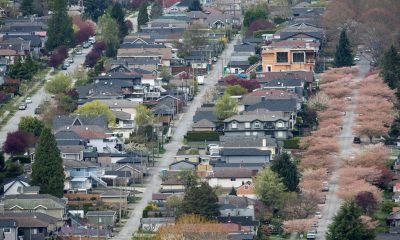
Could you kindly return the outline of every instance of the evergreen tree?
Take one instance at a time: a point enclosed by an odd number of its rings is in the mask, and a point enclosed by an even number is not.
[[[399,84],[400,78],[400,54],[398,54],[398,49],[393,45],[391,45],[389,49],[386,50],[384,54],[381,61],[381,68],[382,66],[381,74],[383,78],[389,86],[391,89],[395,89],[400,86]]]
[[[98,18],[103,15],[109,4],[109,0],[85,0],[83,2],[85,10],[85,15],[93,20],[97,22]]]
[[[128,33],[128,29],[126,24],[125,23],[125,14],[120,3],[118,3],[118,2],[114,4],[111,10],[111,17],[117,22],[119,26],[119,30],[120,38],[121,39],[127,35]]]
[[[138,29],[140,29],[140,26],[148,23],[149,19],[147,8],[147,4],[145,3],[143,3],[140,7],[137,19]]]
[[[34,162],[32,165],[32,184],[39,186],[42,193],[50,194],[57,197],[63,197],[64,181],[64,175],[63,164],[57,144],[54,136],[51,132],[50,128],[44,128],[40,136],[36,147],[35,158]]]
[[[202,9],[201,4],[199,0],[192,0],[188,8],[189,13],[191,11],[202,11]]]
[[[290,159],[290,155],[285,152],[282,154],[273,161],[272,160],[271,170],[278,174],[282,179],[287,191],[298,191],[299,177],[297,167]]]
[[[155,19],[163,15],[163,7],[160,5],[159,1],[155,1],[152,6],[151,8],[151,12],[150,13],[151,19]]]
[[[21,11],[23,16],[25,16],[32,15],[34,11],[33,4],[33,0],[23,0],[20,7],[20,11]]]
[[[335,57],[334,59],[336,68],[337,67],[341,67],[350,66],[354,65],[353,61],[353,57],[352,50],[350,44],[350,42],[348,38],[346,30],[342,30],[341,34],[340,35],[339,43],[336,48]]]
[[[67,1],[65,0],[54,0],[54,12],[49,21],[47,34],[48,38],[46,42],[46,47],[48,50],[52,50],[60,46],[64,45],[68,47],[74,45],[74,40],[73,36],[74,36],[72,25],[72,19],[68,15],[67,10],[68,12]]]
[[[361,211],[353,201],[344,203],[338,213],[334,218],[333,223],[329,227],[326,237],[327,240],[371,240],[375,239],[374,232],[371,230],[366,228],[364,223],[360,220]]]
[[[203,182],[200,186],[192,187],[186,191],[182,204],[182,210],[181,208],[182,213],[191,214],[197,214],[205,217],[210,219],[211,218],[219,215],[218,198],[214,191],[208,184]]]

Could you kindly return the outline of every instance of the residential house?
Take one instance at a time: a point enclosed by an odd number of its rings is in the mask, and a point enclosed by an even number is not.
[[[26,42],[29,42],[29,46],[30,46],[29,52],[34,59],[35,59],[39,58],[41,49],[45,48],[44,47],[44,42],[42,38],[41,40],[41,37],[37,35],[5,35],[1,38],[7,42],[8,41],[12,41],[12,39],[16,39],[23,40]]]
[[[170,193],[153,193],[152,196],[152,201],[156,203],[159,206],[164,206],[164,204],[168,197],[172,196],[172,194]]]
[[[297,113],[301,108],[301,104],[297,97],[289,97],[291,98],[277,96],[277,97],[272,96],[267,98],[261,98],[261,102],[256,103],[252,105],[245,106],[245,111],[250,112],[254,112],[248,114],[269,114],[266,112],[283,112],[283,117],[292,120],[292,124],[288,127],[292,129],[293,122],[296,118]]]
[[[38,212],[2,212],[0,215],[0,233],[1,231],[0,239],[9,240],[41,240],[53,236],[57,229],[57,219],[48,215]]]
[[[136,58],[148,58],[157,59],[161,60],[163,66],[169,67],[172,57],[172,48],[166,46],[162,44],[144,44],[142,45],[125,43],[120,45],[117,54],[117,59]]]
[[[20,177],[13,178],[9,179],[5,179],[3,183],[3,191],[4,195],[15,195],[20,193],[19,190],[25,187],[30,187],[29,180],[29,179],[20,176]]]
[[[207,13],[207,17],[205,23],[210,29],[222,29],[228,27],[232,24],[234,20],[233,16],[226,12],[221,11],[215,8],[205,8],[205,12]]]
[[[188,26],[189,19],[185,18],[179,19],[173,18],[169,18],[162,16],[160,17],[155,19],[151,19],[146,25],[141,25],[140,28],[142,31],[145,30],[151,30],[167,28],[187,28]]]
[[[238,187],[248,182],[252,182],[256,172],[248,169],[240,168],[226,168],[214,172],[213,174],[207,177],[208,182],[211,187],[214,187],[219,186],[225,189],[230,189],[233,187]]]
[[[305,23],[314,25],[318,27],[323,27],[323,16],[326,9],[325,7],[315,7],[311,6],[311,3],[307,2],[301,2],[296,5],[292,7],[293,18],[292,21],[294,23]]]
[[[246,53],[246,54],[250,55],[254,55],[255,53],[255,46],[250,44],[241,44],[239,45],[235,45],[234,48],[234,52]]]
[[[2,202],[4,205],[4,212],[12,212],[35,213],[42,213],[57,219],[58,225],[63,223],[66,219],[66,204],[65,200],[60,199],[48,194],[29,194],[27,195],[23,194],[18,195],[9,195],[3,197]]]
[[[117,215],[115,211],[88,211],[86,214],[86,218],[89,224],[90,224],[95,227],[97,227],[101,226],[106,228],[110,227],[114,227],[117,219]]]
[[[210,121],[207,119],[202,119],[196,122],[192,125],[192,131],[199,132],[211,132],[216,130],[216,125],[215,123]]]
[[[389,233],[400,234],[400,210],[396,209],[387,217],[387,221],[390,228],[389,229]]]
[[[258,89],[244,95],[242,97],[238,103],[238,112],[240,113],[246,110],[248,106],[250,106],[259,103],[268,99],[284,99],[297,98],[299,103],[299,105],[301,101],[298,98],[297,94],[284,90],[278,89],[266,90],[262,89]]]
[[[111,190],[104,192],[100,195],[101,201],[108,205],[117,205],[117,206],[121,204],[121,205],[126,206],[128,203],[128,198],[129,194],[119,190]]]
[[[227,149],[230,148],[251,148],[265,150],[269,150],[271,153],[271,159],[273,159],[275,155],[280,154],[282,150],[283,144],[283,142],[271,137],[265,136],[220,136],[220,146]]]
[[[73,192],[78,191],[82,191],[86,192],[91,189],[93,185],[98,185],[96,186],[102,185],[103,187],[107,187],[107,183],[100,178],[104,175],[104,172],[97,163],[90,162],[80,161],[69,159],[64,159],[63,163],[65,175],[64,187],[64,191],[71,191]]]
[[[305,88],[303,80],[299,78],[286,77],[278,79],[274,79],[270,81],[264,81],[262,85],[263,89],[270,90],[283,90],[291,93],[295,93],[301,101],[302,102],[304,102],[307,95],[307,92]]]
[[[83,160],[83,154],[85,147],[82,145],[59,145],[58,147],[60,151],[61,156],[64,161],[64,159],[81,161]],[[56,137],[62,137],[63,133],[68,132],[66,131],[60,131],[62,132],[58,132]]]
[[[121,165],[117,165],[114,169],[113,167],[113,171],[118,172],[125,174],[125,172],[129,172],[129,174],[133,179],[135,183],[139,183],[143,182],[143,175],[147,173],[146,169],[144,169],[145,167],[140,165],[126,164],[119,164]],[[119,175],[121,175],[120,173]]]
[[[207,106],[209,105],[203,105],[203,106],[197,109],[195,115],[193,116],[193,120],[194,124],[202,120],[206,120],[209,122],[216,124],[218,121],[218,119],[214,111],[214,107],[213,105]],[[215,130],[219,130],[220,129],[217,125]],[[202,126],[205,127],[204,125]],[[204,121],[202,122],[204,123]],[[201,125],[200,127],[202,127]]]
[[[171,164],[170,163],[169,170],[172,171],[191,170],[195,171],[198,164],[187,160],[181,160],[183,161],[178,161]]]
[[[115,66],[108,71],[109,73],[118,72],[135,73],[142,76],[141,81],[142,84],[152,86],[159,85],[158,79],[157,81],[156,79],[158,74],[159,74],[157,70],[156,69],[152,70],[148,70],[136,67],[132,67],[131,69],[127,63],[117,66]]]
[[[273,42],[271,45],[263,46],[262,55],[262,64],[263,72],[295,71],[314,71],[314,69],[320,46],[320,42],[309,42],[302,40],[283,40],[285,41]]]
[[[257,234],[259,222],[254,220],[251,216],[230,216],[224,217],[226,216],[221,216],[216,218],[218,222],[223,223],[234,223],[246,228],[251,229],[251,233],[254,235],[256,235]]]
[[[169,175],[166,180],[164,180],[161,184],[160,194],[161,193],[180,193],[185,191],[185,186],[183,182],[181,180],[177,179],[177,176],[173,174],[169,174]]]
[[[323,30],[322,28],[318,28],[310,24],[304,23],[297,23],[286,27],[279,31],[279,40],[303,40],[307,42],[312,42],[316,41],[320,43],[321,45],[323,42]]]
[[[107,122],[107,118],[104,116],[90,116],[70,115],[61,115],[54,117],[52,120],[52,128],[54,129],[58,129],[62,127],[69,126],[76,126],[95,125],[103,128],[107,128],[108,124]]]
[[[131,171],[122,171],[106,170],[103,175],[102,178],[108,185],[113,186],[122,186],[126,187],[130,185],[133,182],[132,179]]]
[[[211,160],[210,162],[209,160],[209,165],[203,164],[205,166],[209,167],[211,170],[211,172],[206,172],[208,173],[204,175],[208,176],[211,175],[213,171],[217,171],[228,168],[242,168],[247,169],[253,171],[257,171],[257,172],[261,170],[265,167],[266,163],[256,163],[252,162],[248,163],[247,162],[239,163],[228,163],[224,161],[218,160]],[[196,172],[199,173],[199,170]]]
[[[236,115],[231,117],[224,120],[224,136],[272,136],[273,138],[284,139],[290,137],[290,131],[293,127],[289,116],[284,116],[284,112],[269,112],[265,111],[261,113],[254,112],[248,113],[241,115]]]
[[[225,217],[232,216],[232,217],[239,216],[246,216],[251,217],[254,221],[255,219],[255,212],[254,205],[250,204],[245,206],[240,206],[233,204],[226,203],[228,204],[223,203],[219,203],[219,209],[220,215],[221,217]]]
[[[288,79],[286,78],[293,79],[301,79],[304,84],[304,88],[310,91],[311,90],[311,86],[315,79],[314,78],[314,73],[309,71],[285,71],[283,72],[267,72],[259,74],[258,75],[256,80],[260,83],[261,87],[263,87],[265,83],[271,82],[271,81],[279,79]]]
[[[195,24],[204,25],[206,23],[207,15],[201,11],[189,11],[191,12],[187,12],[187,16],[190,20],[191,24]]]
[[[271,159],[271,153],[269,150],[265,150],[250,148],[224,148],[221,153],[221,159],[223,162],[230,163],[261,163],[266,164],[267,162],[268,164]]]
[[[112,69],[120,66],[123,65],[131,69],[139,68],[144,70],[153,72],[158,70],[161,65],[162,67],[162,60],[160,59],[146,58],[124,58],[120,59],[113,59],[109,61],[109,64],[111,68]]]
[[[238,196],[246,197],[252,199],[257,199],[257,197],[254,189],[254,185],[250,183],[245,183],[245,184],[236,188],[237,197]]]

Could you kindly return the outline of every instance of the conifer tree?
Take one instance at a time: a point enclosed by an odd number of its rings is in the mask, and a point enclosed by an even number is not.
[[[148,24],[146,23],[150,20],[149,19],[147,8],[147,4],[145,3],[144,3],[140,6],[137,19],[138,29],[140,29],[140,26],[143,25]]]
[[[282,179],[287,191],[298,191],[299,177],[297,167],[290,159],[290,155],[285,152],[278,157],[278,158],[273,161],[272,160],[271,170],[278,174]]]
[[[69,47],[74,44],[73,32],[72,23],[72,19],[68,15],[67,11],[68,9],[66,0],[54,0],[54,12],[49,21],[47,34],[48,38],[46,42],[46,47],[48,50],[52,50],[60,46],[64,45]]]
[[[385,52],[381,61],[381,65],[382,69],[381,74],[383,78],[389,86],[391,89],[395,89],[399,87],[400,75],[400,55],[398,54],[398,50],[394,45],[390,45],[392,46],[386,51]]]
[[[352,50],[351,49],[350,42],[347,35],[346,30],[342,30],[341,34],[340,35],[339,43],[336,48],[335,57],[334,59],[336,68],[337,67],[341,67],[350,66],[354,65],[353,60]]]
[[[44,128],[39,138],[36,148],[35,155],[35,159],[32,166],[32,184],[35,185],[40,186],[41,193],[45,193],[50,194],[57,197],[63,197],[64,181],[64,175],[63,164],[59,149],[58,149],[56,140],[54,136],[51,132],[50,128]]]
[[[334,218],[333,223],[329,227],[326,237],[327,240],[371,240],[376,239],[372,230],[366,228],[365,225],[360,218],[361,216],[361,210],[353,201],[344,203],[338,213]]]
[[[203,182],[200,186],[191,187],[190,189],[186,191],[182,204],[181,212],[188,214],[197,214],[210,219],[211,218],[219,215],[218,198],[214,191],[208,184]]]

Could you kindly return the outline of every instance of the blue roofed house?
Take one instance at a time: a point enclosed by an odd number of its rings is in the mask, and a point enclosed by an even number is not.
[[[90,162],[79,161],[75,160],[67,160],[63,160],[65,176],[64,187],[64,191],[68,192],[72,192],[81,191],[86,192],[91,189],[93,185],[107,187],[107,183],[100,178],[104,175],[104,169],[100,168],[98,164]]]

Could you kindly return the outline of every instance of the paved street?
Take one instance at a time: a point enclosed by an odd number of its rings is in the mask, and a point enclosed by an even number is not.
[[[139,203],[133,205],[134,210],[130,212],[129,218],[117,236],[112,239],[118,240],[125,240],[130,239],[133,233],[138,230],[143,209],[144,209],[149,201],[151,201],[152,193],[157,193],[161,185],[161,179],[159,176],[159,172],[163,169],[167,168],[173,161],[178,150],[183,144],[183,137],[190,128],[192,124],[192,120],[195,113],[196,109],[202,105],[204,95],[206,91],[214,86],[222,73],[222,59],[220,58],[206,79],[204,87],[200,87],[200,91],[191,104],[186,109],[186,111],[176,125],[171,141],[167,144],[165,146],[166,151],[161,160],[159,166],[155,167],[151,169],[150,181],[147,185],[147,187],[143,194],[143,196]],[[221,54],[221,56],[227,56],[228,59],[233,51],[233,46],[237,41],[235,38],[228,46],[225,53]]]
[[[336,162],[335,169],[332,173],[331,177],[329,181],[330,185],[330,190],[327,195],[326,204],[322,212],[322,219],[319,220],[319,227],[318,232],[317,239],[321,240],[325,240],[325,235],[328,229],[328,227],[332,222],[333,217],[335,216],[339,209],[342,203],[342,200],[338,198],[337,193],[338,188],[337,181],[338,178],[337,171],[340,167],[342,157],[348,157],[355,151],[355,147],[352,142],[354,137],[352,129],[355,121],[355,99],[358,94],[358,90],[354,90],[352,98],[353,100],[349,105],[346,111],[346,115],[343,120],[343,130],[338,138],[338,142],[340,146],[340,153],[336,158]],[[369,70],[370,66],[368,61],[364,58],[356,65],[358,65],[360,71],[357,78],[353,79],[357,82],[361,80]]]
[[[0,144],[2,145],[6,139],[8,132],[12,132],[17,130],[20,119],[24,116],[34,116],[34,109],[38,107],[45,99],[50,99],[50,95],[45,92],[43,87],[37,91],[31,98],[33,103],[27,104],[28,108],[25,110],[18,110],[12,118],[8,122],[0,131]],[[74,61],[71,65],[67,70],[59,71],[65,73],[72,73],[75,69],[75,68],[79,66],[84,62],[86,54],[90,51],[91,48],[87,49],[83,49],[81,55],[77,55],[74,57]],[[49,73],[46,77],[46,79],[50,79],[51,77]]]

